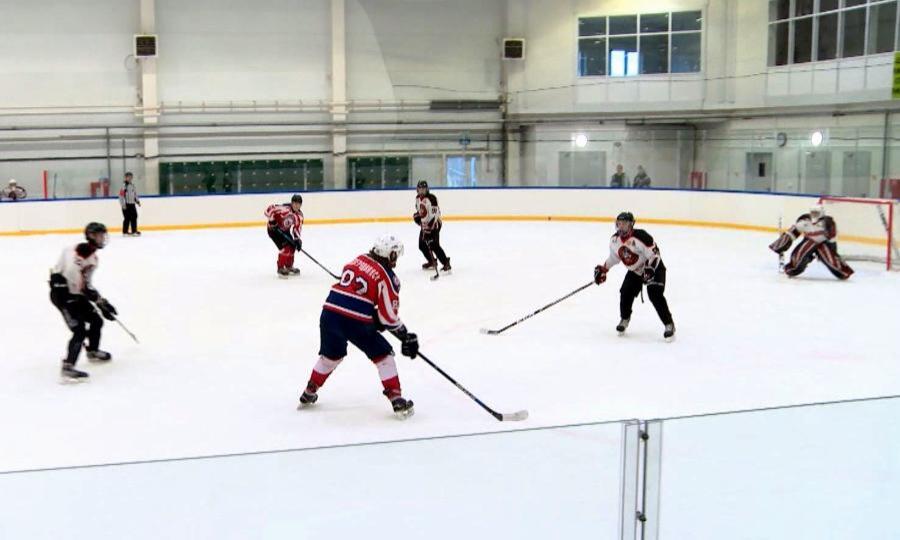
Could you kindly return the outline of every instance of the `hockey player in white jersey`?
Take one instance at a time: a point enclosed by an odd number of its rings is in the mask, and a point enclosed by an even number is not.
[[[620,335],[624,334],[630,322],[633,303],[645,284],[649,298],[664,326],[664,339],[669,340],[674,338],[675,329],[673,319],[664,295],[666,280],[666,268],[662,261],[659,250],[653,239],[644,229],[634,229],[634,216],[629,212],[622,212],[616,218],[616,233],[610,239],[610,253],[605,263],[595,267],[594,280],[598,285],[604,282],[611,267],[621,262],[628,268],[620,290],[620,321],[616,328]]]
[[[88,373],[75,369],[78,356],[87,338],[87,358],[93,362],[108,362],[113,358],[109,353],[99,349],[103,321],[94,309],[95,304],[106,320],[115,320],[116,310],[92,285],[92,276],[98,264],[96,251],[105,247],[108,241],[108,230],[102,223],[91,222],[85,228],[85,242],[64,249],[51,273],[50,280],[50,300],[60,311],[68,327],[72,332],[72,336],[68,344],[67,355],[63,360],[61,374],[64,381],[81,381],[87,379]]]
[[[803,236],[803,240],[795,247],[791,254],[790,261],[784,266],[784,273],[790,277],[794,277],[803,273],[809,264],[814,258],[818,258],[836,278],[843,280],[848,279],[855,271],[839,256],[835,239],[837,235],[836,223],[832,217],[825,215],[824,207],[817,205],[812,207],[809,213],[801,215],[790,229],[782,234],[776,241],[769,245],[770,249],[779,254],[786,252],[798,237]]]

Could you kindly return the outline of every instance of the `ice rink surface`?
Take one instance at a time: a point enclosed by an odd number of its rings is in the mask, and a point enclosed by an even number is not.
[[[775,256],[765,248],[775,236],[757,233],[664,226],[647,227],[659,245],[668,270],[667,295],[677,326],[677,341],[666,343],[652,304],[637,301],[627,337],[617,337],[618,288],[626,270],[616,266],[606,284],[587,290],[497,337],[481,335],[480,327],[499,328],[591,280],[593,267],[606,258],[611,224],[531,222],[447,222],[441,238],[454,266],[453,274],[430,282],[417,249],[417,230],[413,224],[312,225],[304,228],[304,247],[336,273],[382,233],[398,234],[407,246],[397,270],[402,283],[400,313],[410,330],[419,334],[422,351],[495,409],[508,412],[527,407],[531,415],[527,422],[499,424],[423,362],[397,357],[404,393],[416,403],[416,416],[402,423],[392,416],[373,365],[354,349],[320,392],[320,402],[311,410],[295,411],[296,400],[317,357],[319,313],[333,279],[298,253],[302,277],[284,281],[275,277],[276,250],[262,228],[156,232],[132,239],[113,234],[110,246],[101,252],[95,285],[142,341],[136,345],[112,322],[105,326],[102,347],[115,355],[110,365],[78,364],[92,375],[89,384],[59,385],[58,368],[69,333],[48,299],[47,275],[62,248],[80,240],[78,234],[1,238],[0,328],[4,328],[0,420],[3,432],[1,471],[318,446],[630,418],[646,418],[900,393],[900,369],[895,354],[900,276],[872,263],[853,263],[857,273],[847,282],[838,282],[816,261],[802,277],[790,280],[778,273]]]

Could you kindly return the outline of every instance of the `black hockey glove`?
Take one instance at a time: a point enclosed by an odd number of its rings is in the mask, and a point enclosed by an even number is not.
[[[100,300],[100,296],[98,292],[94,289],[90,287],[86,287],[84,291],[84,295],[89,300],[93,302],[97,302]]]
[[[655,276],[655,269],[649,266],[645,266],[643,270],[642,277],[644,284],[650,284],[653,280]]]
[[[417,213],[415,213],[414,216],[414,221],[417,225],[421,225],[422,220],[421,216]]]
[[[113,305],[108,302],[105,298],[100,298],[97,302],[97,307],[100,309],[101,313],[105,319],[112,321],[116,319],[117,311]]]
[[[419,345],[417,335],[414,333],[407,333],[402,342],[401,349],[401,354],[412,359],[417,357],[419,349]]]
[[[302,249],[302,240],[298,238],[293,241],[293,245],[294,245],[296,251],[301,251]]]
[[[597,265],[594,270],[594,283],[598,285],[604,283],[607,278],[607,274],[608,270],[602,265]]]

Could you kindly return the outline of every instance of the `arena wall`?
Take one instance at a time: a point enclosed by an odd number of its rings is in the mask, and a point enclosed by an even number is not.
[[[611,222],[621,210],[632,211],[639,222],[646,224],[692,226],[768,232],[777,232],[780,218],[787,225],[817,201],[815,197],[707,191],[665,190],[505,188],[501,189],[456,189],[436,190],[445,220],[526,221],[542,220]],[[268,204],[287,201],[289,194],[255,194],[144,198],[140,213],[141,230],[162,230],[261,226],[264,222],[263,211]],[[88,221],[103,221],[115,232],[122,220],[117,199],[89,199],[61,201],[26,201],[0,204],[0,236],[79,232]],[[412,190],[315,192],[304,194],[304,211],[308,225],[411,220],[414,196]],[[845,217],[839,226],[853,235],[841,240],[883,244],[884,232],[874,212],[855,212]]]

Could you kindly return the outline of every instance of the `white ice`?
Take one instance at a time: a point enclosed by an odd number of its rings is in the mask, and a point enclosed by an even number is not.
[[[404,392],[416,402],[416,415],[404,423],[391,416],[374,367],[355,349],[327,382],[314,409],[296,411],[296,400],[317,357],[319,312],[332,278],[298,253],[301,278],[281,281],[274,276],[276,251],[262,229],[149,232],[140,238],[117,238],[103,251],[95,282],[142,342],[136,345],[114,324],[106,323],[102,346],[116,357],[109,365],[80,364],[92,375],[89,384],[59,385],[57,372],[69,333],[47,296],[46,274],[62,248],[79,240],[77,234],[1,238],[0,326],[3,330],[0,471],[302,448],[634,418],[649,418],[900,393],[900,368],[894,355],[900,276],[862,262],[849,282],[838,282],[817,262],[797,280],[779,274],[765,234],[662,226],[651,228],[668,268],[667,295],[678,329],[676,342],[666,344],[652,304],[637,302],[627,337],[617,337],[618,288],[625,269],[616,267],[605,285],[591,288],[496,337],[479,334],[480,327],[498,328],[590,281],[594,265],[605,259],[610,225],[562,223],[447,223],[442,236],[455,270],[434,282],[421,270],[414,226],[401,223],[306,227],[305,247],[335,272],[385,231],[401,236],[407,247],[397,272],[402,282],[401,317],[420,336],[423,352],[491,406],[506,413],[527,407],[531,417],[522,423],[498,423],[422,361],[397,358]],[[371,538],[426,535],[432,538],[549,536],[613,538],[617,535],[621,447],[618,424],[537,432],[243,458],[0,476],[0,536],[42,538],[182,537],[205,538],[358,537],[369,528],[385,527]],[[718,435],[696,428],[702,434],[679,445],[671,438],[668,490],[708,469],[710,455],[728,465],[730,451],[704,444]],[[819,468],[860,455],[859,447],[827,444],[812,453],[820,458],[808,488],[818,493]],[[896,464],[887,460],[877,477],[897,478]],[[860,477],[848,478],[835,493],[852,493]],[[868,447],[876,460],[898,441]],[[870,525],[879,522],[858,507],[853,515]],[[783,433],[803,427],[793,421],[775,431]],[[96,517],[80,520],[82,510]]]
[[[625,269],[616,266],[606,284],[585,291],[498,336],[481,335],[479,327],[500,327],[591,280],[593,266],[606,258],[610,225],[561,223],[448,223],[442,236],[454,267],[453,274],[432,282],[421,269],[414,225],[399,224],[307,226],[304,247],[334,271],[367,248],[377,234],[398,234],[407,246],[397,271],[402,282],[401,317],[420,336],[422,351],[492,407],[507,412],[527,407],[532,417],[524,423],[499,424],[424,363],[397,357],[404,392],[416,402],[416,416],[404,423],[392,418],[373,365],[354,349],[321,391],[319,403],[311,410],[295,411],[295,402],[317,356],[319,313],[332,279],[299,253],[302,277],[285,281],[274,276],[276,250],[262,229],[149,232],[141,238],[117,237],[101,253],[95,284],[118,308],[122,320],[140,337],[138,346],[112,322],[105,326],[102,347],[115,355],[110,365],[79,364],[92,374],[89,384],[61,386],[56,376],[69,334],[59,314],[48,301],[46,277],[61,248],[79,240],[76,234],[3,238],[0,328],[4,329],[0,412],[5,440],[0,471],[303,447],[627,418],[643,418],[900,393],[900,368],[894,356],[900,276],[861,262],[851,280],[839,283],[817,262],[797,280],[779,274],[765,234],[677,227],[651,227],[668,269],[667,297],[677,324],[677,341],[666,344],[652,304],[637,302],[627,337],[617,337],[618,288]]]

